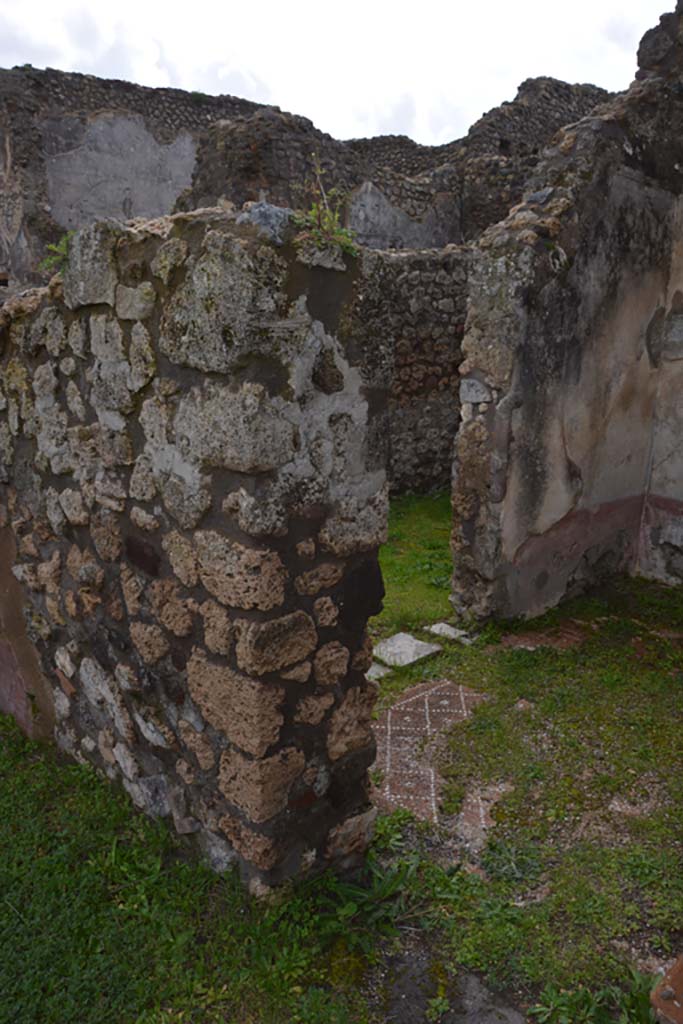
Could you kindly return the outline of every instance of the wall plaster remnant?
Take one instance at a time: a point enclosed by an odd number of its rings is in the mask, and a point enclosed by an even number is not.
[[[640,43],[638,77],[630,89],[586,118],[561,130],[537,167],[523,199],[504,220],[487,230],[473,249],[469,275],[469,304],[461,367],[463,416],[456,438],[453,484],[453,601],[458,612],[473,617],[534,615],[611,574],[628,571],[670,583],[683,583],[683,423],[680,410],[683,358],[683,141],[683,3],[665,17]]]

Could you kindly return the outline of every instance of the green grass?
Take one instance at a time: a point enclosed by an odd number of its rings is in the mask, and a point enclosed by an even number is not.
[[[449,734],[442,761],[445,809],[455,815],[469,787],[505,781],[511,788],[496,807],[494,826],[473,874],[465,851],[454,848],[448,823],[437,829],[417,823],[405,810],[380,819],[373,853],[363,876],[342,882],[330,875],[286,890],[272,903],[254,903],[232,873],[219,879],[197,860],[192,844],[134,812],[128,800],[87,767],[69,763],[50,748],[27,742],[7,719],[0,718],[0,1024],[218,1024],[386,1024],[382,988],[388,977],[385,958],[409,938],[433,950],[433,976],[447,980],[464,970],[477,970],[488,984],[511,992],[544,1024],[646,1023],[648,979],[632,972],[637,961],[675,956],[683,944],[683,838],[680,785],[683,774],[683,644],[659,633],[683,628],[683,591],[622,579],[607,589],[572,602],[535,623],[488,626],[472,648],[446,643],[439,657],[384,677],[380,702],[387,706],[403,688],[426,678],[450,678],[487,694],[488,700]],[[383,566],[389,595],[375,631],[381,635],[449,617],[447,585],[449,509],[444,497],[403,499],[395,504]],[[551,627],[569,618],[586,621],[587,643],[570,651],[512,649],[498,644],[503,632]],[[431,994],[428,1019],[438,1020],[453,994],[442,979]],[[619,816],[608,809],[614,799],[648,807],[645,815]]]
[[[234,874],[219,878],[196,860],[190,848],[165,828],[134,813],[129,801],[88,768],[64,762],[53,750],[25,741],[7,718],[0,718],[0,1022],[6,1024],[65,1024],[205,1022],[341,1024],[367,1020],[365,1007],[346,976],[331,978],[341,959],[369,945],[366,919],[380,936],[392,930],[392,916],[401,910],[390,890],[396,876],[368,876],[364,914],[352,910],[348,888],[331,877],[303,886],[271,906],[250,901]]]
[[[380,562],[387,592],[382,613],[372,620],[372,628],[376,635],[386,636],[399,631],[409,631],[453,615],[449,600],[452,565],[449,546],[451,523],[450,497],[446,493],[433,496],[406,496],[395,499],[391,507],[388,542],[380,551]]]
[[[552,625],[568,614],[589,623],[597,616],[628,609],[638,618],[616,617],[602,621],[583,646],[567,651],[506,649],[481,643],[451,655],[451,676],[489,696],[468,721],[453,728],[442,768],[448,780],[446,795],[454,811],[462,794],[472,785],[504,781],[512,788],[496,808],[496,822],[482,863],[489,876],[477,905],[453,931],[452,955],[469,966],[484,969],[501,984],[533,987],[550,978],[560,986],[605,985],[622,978],[631,961],[630,948],[664,958],[677,953],[683,930],[683,831],[680,826],[680,780],[683,775],[683,648],[679,642],[658,637],[653,630],[683,625],[683,592],[622,579],[601,596],[579,600],[545,618]],[[613,800],[646,807],[646,813],[630,816],[609,810]],[[514,708],[520,698],[532,704],[526,711]]]

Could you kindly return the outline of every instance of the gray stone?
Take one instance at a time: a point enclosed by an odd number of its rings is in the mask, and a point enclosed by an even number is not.
[[[224,873],[235,865],[238,859],[237,854],[227,841],[214,833],[203,829],[198,836],[199,843],[212,869],[219,873]]]
[[[495,995],[487,989],[476,975],[466,974],[460,981],[460,991],[462,1003],[462,1014],[452,1018],[452,1024],[524,1024],[526,1018],[500,997]]]
[[[65,303],[71,310],[84,306],[104,303],[113,306],[117,281],[114,257],[114,248],[121,231],[118,226],[110,222],[93,224],[78,231],[70,240],[67,266],[63,274]]]
[[[145,282],[134,288],[119,284],[116,289],[116,314],[120,319],[129,320],[143,320],[148,318],[153,311],[156,300],[156,293],[152,283]]]
[[[64,322],[62,318],[54,307],[47,307],[39,315],[30,330],[30,346],[33,351],[43,345],[51,356],[58,356],[66,344],[66,332]]]
[[[485,384],[473,378],[463,378],[460,384],[460,401],[463,403],[467,402],[475,404],[492,401],[492,393],[489,387]]]
[[[330,270],[344,272],[346,268],[344,254],[340,246],[333,242],[323,245],[318,245],[313,239],[307,238],[297,244],[297,260],[304,265]]]
[[[391,673],[392,670],[376,662],[374,662],[366,673],[366,677],[371,680],[376,681]]]
[[[156,363],[149,333],[143,324],[137,322],[132,328],[129,354],[130,368],[128,386],[131,391],[137,392],[150,382],[156,369]]]
[[[180,404],[174,423],[177,442],[181,452],[195,461],[240,472],[264,472],[274,469],[294,456],[295,427],[281,415],[284,402],[270,399],[265,388],[258,384],[246,383],[238,391],[207,382],[201,389],[195,388]]]
[[[543,205],[555,194],[555,189],[551,187],[547,187],[524,196],[527,203]]]
[[[260,259],[267,260],[269,265],[262,268],[266,276],[262,281],[245,242],[217,231],[208,231],[203,250],[196,260],[189,261],[185,281],[168,302],[161,326],[160,349],[173,362],[205,371],[227,372],[257,334],[263,333],[263,323],[276,318],[277,310],[273,295],[283,270],[276,267],[274,251],[261,247]]]
[[[666,328],[666,333],[661,358],[666,361],[677,361],[683,359],[683,315],[679,313],[669,316]]]
[[[469,635],[465,630],[459,629],[447,623],[441,622],[425,627],[426,631],[436,636],[451,640],[462,641],[469,639]]]
[[[173,271],[184,263],[187,257],[188,251],[187,243],[183,240],[178,238],[171,238],[161,246],[150,265],[152,272],[162,280],[164,284],[168,284]]]
[[[257,227],[261,235],[278,245],[284,244],[288,230],[295,212],[287,207],[279,207],[263,201],[247,204],[237,218],[236,224],[251,224]]]
[[[144,804],[144,808],[149,815],[155,817],[167,817],[171,812],[168,782],[166,776],[160,774],[138,779],[138,785]]]
[[[412,664],[430,655],[440,652],[442,649],[440,645],[421,641],[409,634],[400,632],[377,644],[374,649],[374,656],[386,664],[396,668]]]

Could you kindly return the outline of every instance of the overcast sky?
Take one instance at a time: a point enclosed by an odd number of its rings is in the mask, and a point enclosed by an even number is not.
[[[0,68],[26,63],[131,80],[142,84],[238,95],[310,117],[318,127],[339,138],[402,132],[423,143],[435,144],[461,137],[483,112],[514,96],[519,83],[527,77],[549,75],[572,82],[591,82],[612,90],[625,89],[634,77],[637,44],[644,31],[656,24],[660,14],[675,7],[675,0],[516,0],[412,0],[342,0],[335,4],[305,0],[114,0],[89,0],[0,0]]]

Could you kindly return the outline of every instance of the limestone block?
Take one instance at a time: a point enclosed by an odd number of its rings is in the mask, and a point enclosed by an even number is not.
[[[171,238],[160,247],[150,265],[153,274],[158,277],[167,285],[174,270],[183,264],[187,257],[188,251],[187,243],[183,240],[178,238]]]
[[[460,384],[460,401],[463,403],[470,403],[474,404],[491,402],[493,397],[492,393],[489,387],[475,378],[464,378]]]
[[[339,557],[344,557],[361,551],[370,550],[386,542],[387,536],[388,508],[388,488],[384,487],[366,502],[358,498],[350,497],[340,500],[336,509],[327,520],[319,534],[319,540],[324,548]]]
[[[430,655],[440,652],[442,648],[439,644],[428,643],[419,640],[407,633],[398,633],[377,644],[375,648],[375,656],[389,666],[398,667],[409,665]]]
[[[185,280],[169,299],[161,324],[160,349],[173,362],[209,372],[228,372],[236,358],[248,347],[253,336],[253,320],[259,325],[278,314],[273,294],[280,270],[274,251],[263,252],[263,259],[269,262],[261,280],[245,242],[213,229],[206,234],[203,251],[197,259],[188,260]]]
[[[290,614],[262,623],[241,620],[237,623],[239,632],[236,650],[238,664],[243,670],[258,675],[284,668],[306,658],[316,648],[318,636],[313,621],[304,611],[300,610]]]
[[[121,284],[117,285],[115,294],[116,314],[121,320],[146,320],[153,311],[156,300],[156,293],[152,283],[144,282],[136,287],[129,287]]]
[[[197,463],[230,469],[238,472],[255,473],[270,471],[290,460],[294,456],[296,429],[283,415],[283,401],[271,399],[262,385],[249,382],[242,385],[237,391],[208,382],[181,400],[174,422],[176,438],[181,451]]]
[[[30,330],[30,347],[34,351],[43,345],[51,356],[57,357],[66,345],[66,331],[64,321],[55,307],[44,308],[33,323]]]
[[[195,648],[187,667],[188,688],[193,699],[210,725],[223,734],[238,747],[256,756],[263,756],[269,747],[277,741],[284,718],[280,711],[285,691],[280,687],[269,685],[238,674],[229,668],[209,661],[202,650]]]
[[[373,742],[371,723],[372,710],[377,696],[377,683],[369,682],[366,687],[353,687],[346,694],[340,706],[333,712],[330,721],[327,739],[327,750],[331,760],[336,760],[352,752],[365,747]]]
[[[69,258],[63,275],[64,299],[68,308],[73,310],[86,305],[105,304],[113,306],[117,281],[114,259],[114,249],[120,230],[113,225],[106,222],[98,222],[82,229],[71,238],[69,244]]]
[[[129,362],[130,366],[128,386],[131,391],[137,392],[152,380],[156,369],[156,362],[149,333],[143,324],[135,323],[131,332],[131,340],[129,352]]]
[[[81,662],[79,669],[79,677],[84,695],[93,707],[105,713],[110,720],[118,735],[128,744],[134,743],[135,735],[133,724],[121,696],[117,691],[115,681],[94,659],[86,658]]]
[[[302,751],[289,747],[265,759],[250,759],[234,749],[225,750],[221,758],[219,773],[219,788],[227,800],[243,811],[257,824],[267,821],[286,808],[291,785],[303,772],[305,765],[305,757]]]
[[[199,576],[206,589],[225,605],[248,609],[271,610],[284,602],[284,590],[287,574],[278,554],[272,550],[257,548],[248,548],[213,531],[198,531],[194,537],[198,558]]]

